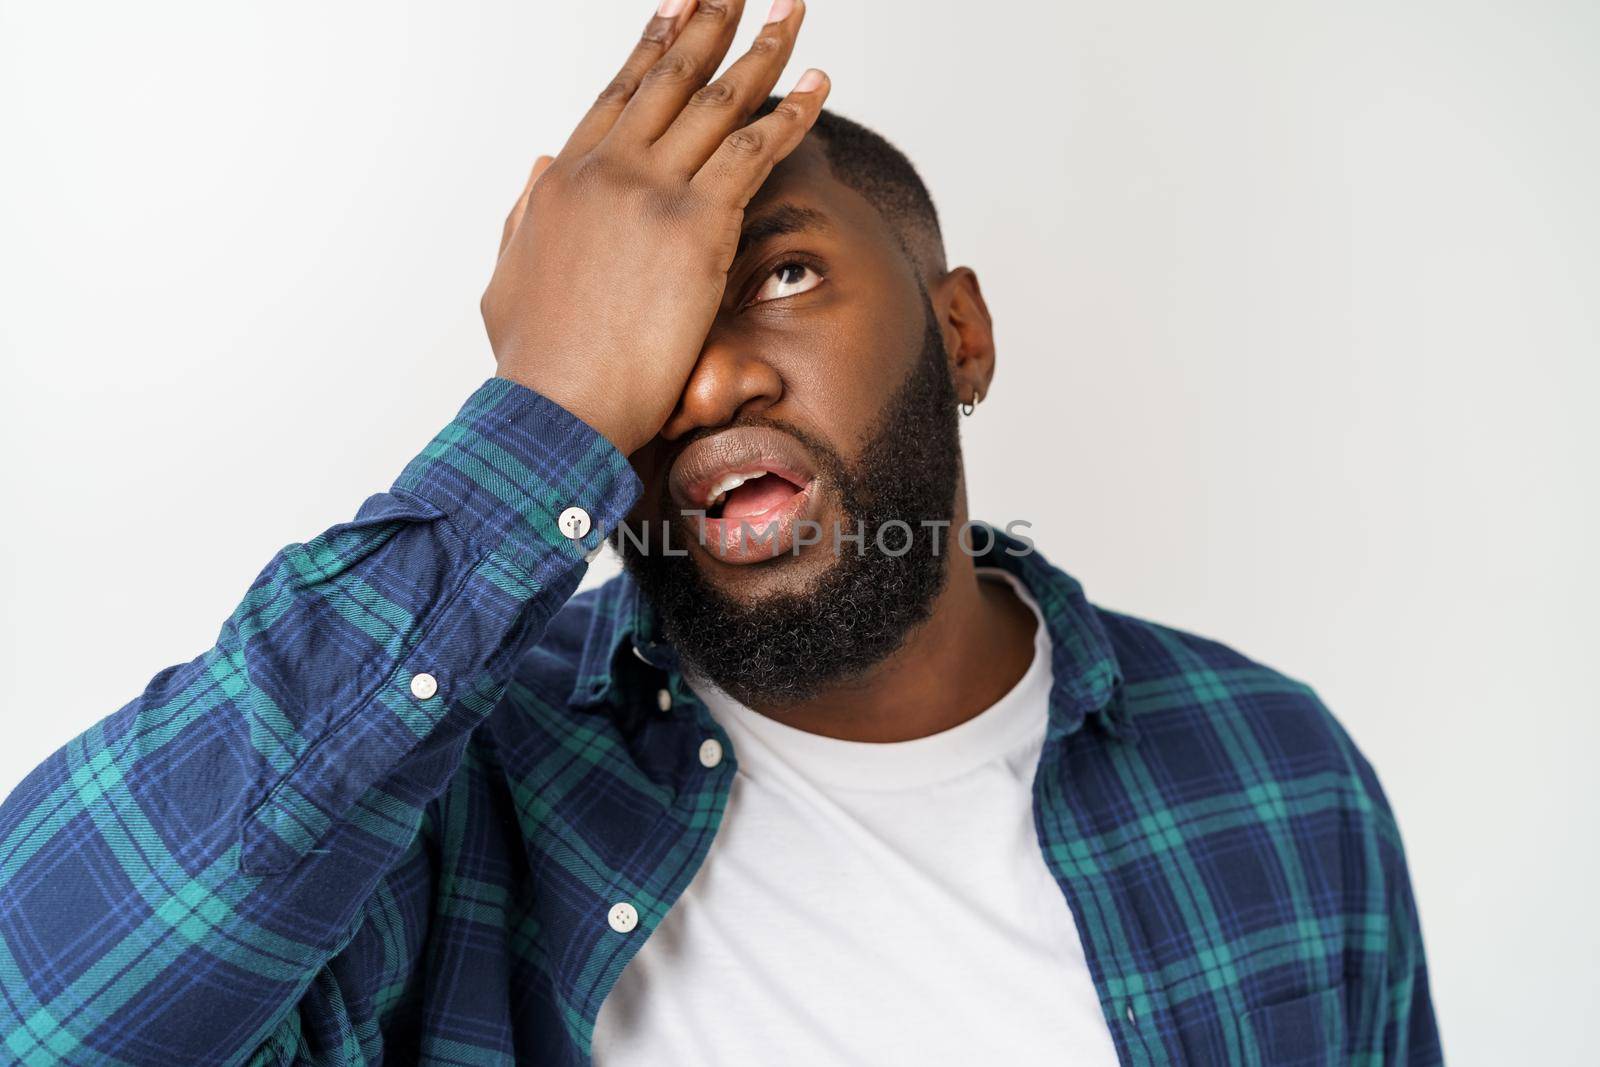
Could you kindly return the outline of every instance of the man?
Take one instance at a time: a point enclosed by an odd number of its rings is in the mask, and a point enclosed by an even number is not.
[[[799,32],[803,0],[776,0],[755,45],[716,80],[741,4],[665,0],[627,62],[554,158],[542,157],[509,219],[483,309],[499,372],[356,518],[282,550],[262,571],[208,652],[157,674],[140,696],[50,757],[0,809],[0,1045],[13,1063],[1084,1063],[1438,1063],[1421,936],[1396,825],[1372,770],[1312,692],[1216,643],[1091,607],[1078,585],[1016,535],[968,520],[955,411],[976,411],[996,368],[990,318],[972,270],[946,267],[934,209],[910,164],[878,136],[821,109],[828,81],[809,70],[786,97],[768,99]],[[573,597],[587,560],[609,539],[625,559],[625,576]]]

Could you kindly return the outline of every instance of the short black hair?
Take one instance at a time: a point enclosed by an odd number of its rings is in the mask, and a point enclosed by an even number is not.
[[[922,279],[944,270],[943,240],[937,211],[927,188],[910,160],[883,136],[850,119],[823,108],[810,132],[819,137],[834,177],[863,196],[879,211]],[[771,95],[751,115],[752,120],[769,114],[785,99],[781,96]]]

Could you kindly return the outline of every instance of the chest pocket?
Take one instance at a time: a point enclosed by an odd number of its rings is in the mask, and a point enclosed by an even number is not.
[[[1347,1033],[1345,1010],[1345,986],[1341,985],[1251,1010],[1240,1015],[1240,1027],[1245,1043],[1245,1063],[1250,1067],[1331,1067],[1344,1064]]]

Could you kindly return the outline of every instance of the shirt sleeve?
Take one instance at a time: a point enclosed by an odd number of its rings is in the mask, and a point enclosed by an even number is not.
[[[1384,1046],[1389,1052],[1389,1062],[1417,1067],[1430,1067],[1445,1062],[1434,1014],[1434,999],[1427,986],[1427,958],[1422,949],[1422,932],[1411,891],[1411,881],[1402,869],[1395,908],[1390,912],[1389,995],[1390,1017],[1384,1035]]]
[[[1386,1063],[1405,1064],[1411,1067],[1431,1067],[1443,1063],[1441,1040],[1432,1003],[1427,965],[1419,916],[1403,851],[1396,830],[1393,867],[1388,874],[1390,889],[1388,980],[1385,999],[1387,1008],[1382,1042]]]
[[[317,972],[355,933],[366,898],[415,837],[425,806],[446,787],[470,735],[499,701],[516,660],[575,590],[587,561],[643,488],[623,454],[592,427],[535,391],[504,378],[490,378],[406,467],[388,491],[369,496],[352,519],[280,550],[259,573],[207,652],[157,673],[138,697],[62,747],[26,778],[0,808],[0,1061],[23,1063],[233,1063],[248,1059],[298,1001]]]
[[[1381,966],[1375,973],[1383,976],[1379,987],[1373,991],[1372,1035],[1363,1048],[1382,1050],[1382,1063],[1429,1067],[1443,1063],[1443,1054],[1430,991],[1429,976],[1420,918],[1402,838],[1393,808],[1372,764],[1348,742],[1369,800],[1379,864],[1372,886],[1380,887],[1385,906],[1386,937],[1373,943],[1383,948]]]

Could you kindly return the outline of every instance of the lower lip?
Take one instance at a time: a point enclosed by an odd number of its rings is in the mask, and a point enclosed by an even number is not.
[[[814,479],[783,503],[758,515],[733,519],[711,518],[692,513],[686,516],[697,543],[712,557],[722,562],[739,565],[758,563],[793,554],[797,528],[800,522],[812,517],[817,498]]]

